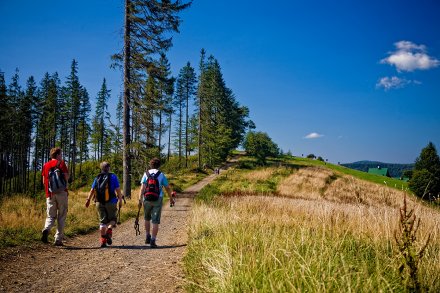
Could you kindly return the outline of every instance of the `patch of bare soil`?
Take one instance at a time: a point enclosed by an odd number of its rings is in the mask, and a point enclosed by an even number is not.
[[[142,212],[140,218],[141,236],[136,236],[134,228],[134,218],[117,226],[113,231],[113,244],[105,248],[100,248],[99,241],[99,231],[67,240],[64,247],[56,247],[52,245],[37,244],[30,248],[10,249],[10,254],[4,254],[0,260],[0,292],[150,292],[183,292],[185,282],[182,262],[188,239],[187,233],[189,213],[192,207],[194,195],[204,186],[214,179],[216,175],[210,175],[178,196],[175,207],[169,207],[169,203],[165,203],[162,212],[161,222],[157,240],[158,248],[152,249],[145,242]]]

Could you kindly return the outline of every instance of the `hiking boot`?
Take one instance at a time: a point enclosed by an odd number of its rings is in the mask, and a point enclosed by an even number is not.
[[[48,243],[48,237],[49,231],[47,230],[43,230],[42,233],[41,241],[44,243]]]
[[[55,246],[64,246],[64,245],[62,241],[63,240],[56,240],[54,243]]]
[[[107,247],[107,238],[101,236],[100,239],[101,246],[100,247],[102,248]]]
[[[147,234],[145,244],[150,244],[151,242],[151,235],[149,234]]]
[[[158,247],[156,243],[156,242],[155,238],[154,241],[152,238],[150,245],[151,248],[157,248]]]
[[[112,229],[110,229],[112,228],[108,229],[106,233],[107,243],[108,245],[112,245],[112,237],[111,239],[112,235]]]

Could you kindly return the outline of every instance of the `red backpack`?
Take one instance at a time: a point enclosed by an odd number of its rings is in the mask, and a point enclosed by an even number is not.
[[[160,186],[158,178],[161,173],[159,170],[157,173],[150,174],[148,171],[146,173],[148,177],[147,176],[146,188],[144,194],[144,196],[145,200],[150,201],[156,201],[159,199],[160,195]]]

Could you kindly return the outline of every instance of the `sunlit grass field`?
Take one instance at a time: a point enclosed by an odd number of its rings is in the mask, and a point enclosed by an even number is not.
[[[187,278],[187,291],[192,292],[405,292],[408,287],[399,268],[403,261],[394,237],[399,237],[399,210],[406,195],[409,208],[413,208],[421,223],[414,245],[418,248],[422,246],[430,233],[431,237],[424,256],[418,264],[418,278],[423,289],[432,292],[440,292],[440,236],[439,232],[440,214],[437,209],[421,203],[410,194],[397,188],[390,188],[382,184],[367,182],[325,166],[291,160],[268,167],[253,169],[232,169],[220,176],[218,180],[203,190],[197,200],[192,213],[188,251],[184,261]]]

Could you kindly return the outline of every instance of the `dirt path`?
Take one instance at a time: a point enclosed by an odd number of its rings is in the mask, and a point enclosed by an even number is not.
[[[192,207],[194,195],[204,186],[213,180],[216,175],[211,175],[188,189],[178,199],[175,207],[170,208],[168,202],[164,205],[157,242],[160,248],[152,249],[144,244],[145,238],[145,232],[141,221],[141,236],[135,236],[133,218],[114,229],[113,245],[103,249],[99,248],[98,239],[98,231],[66,241],[64,247],[55,247],[51,245],[38,244],[32,249],[17,251],[12,255],[0,259],[0,292],[149,292],[183,292],[184,278],[182,262],[188,239],[187,233],[189,213]]]

